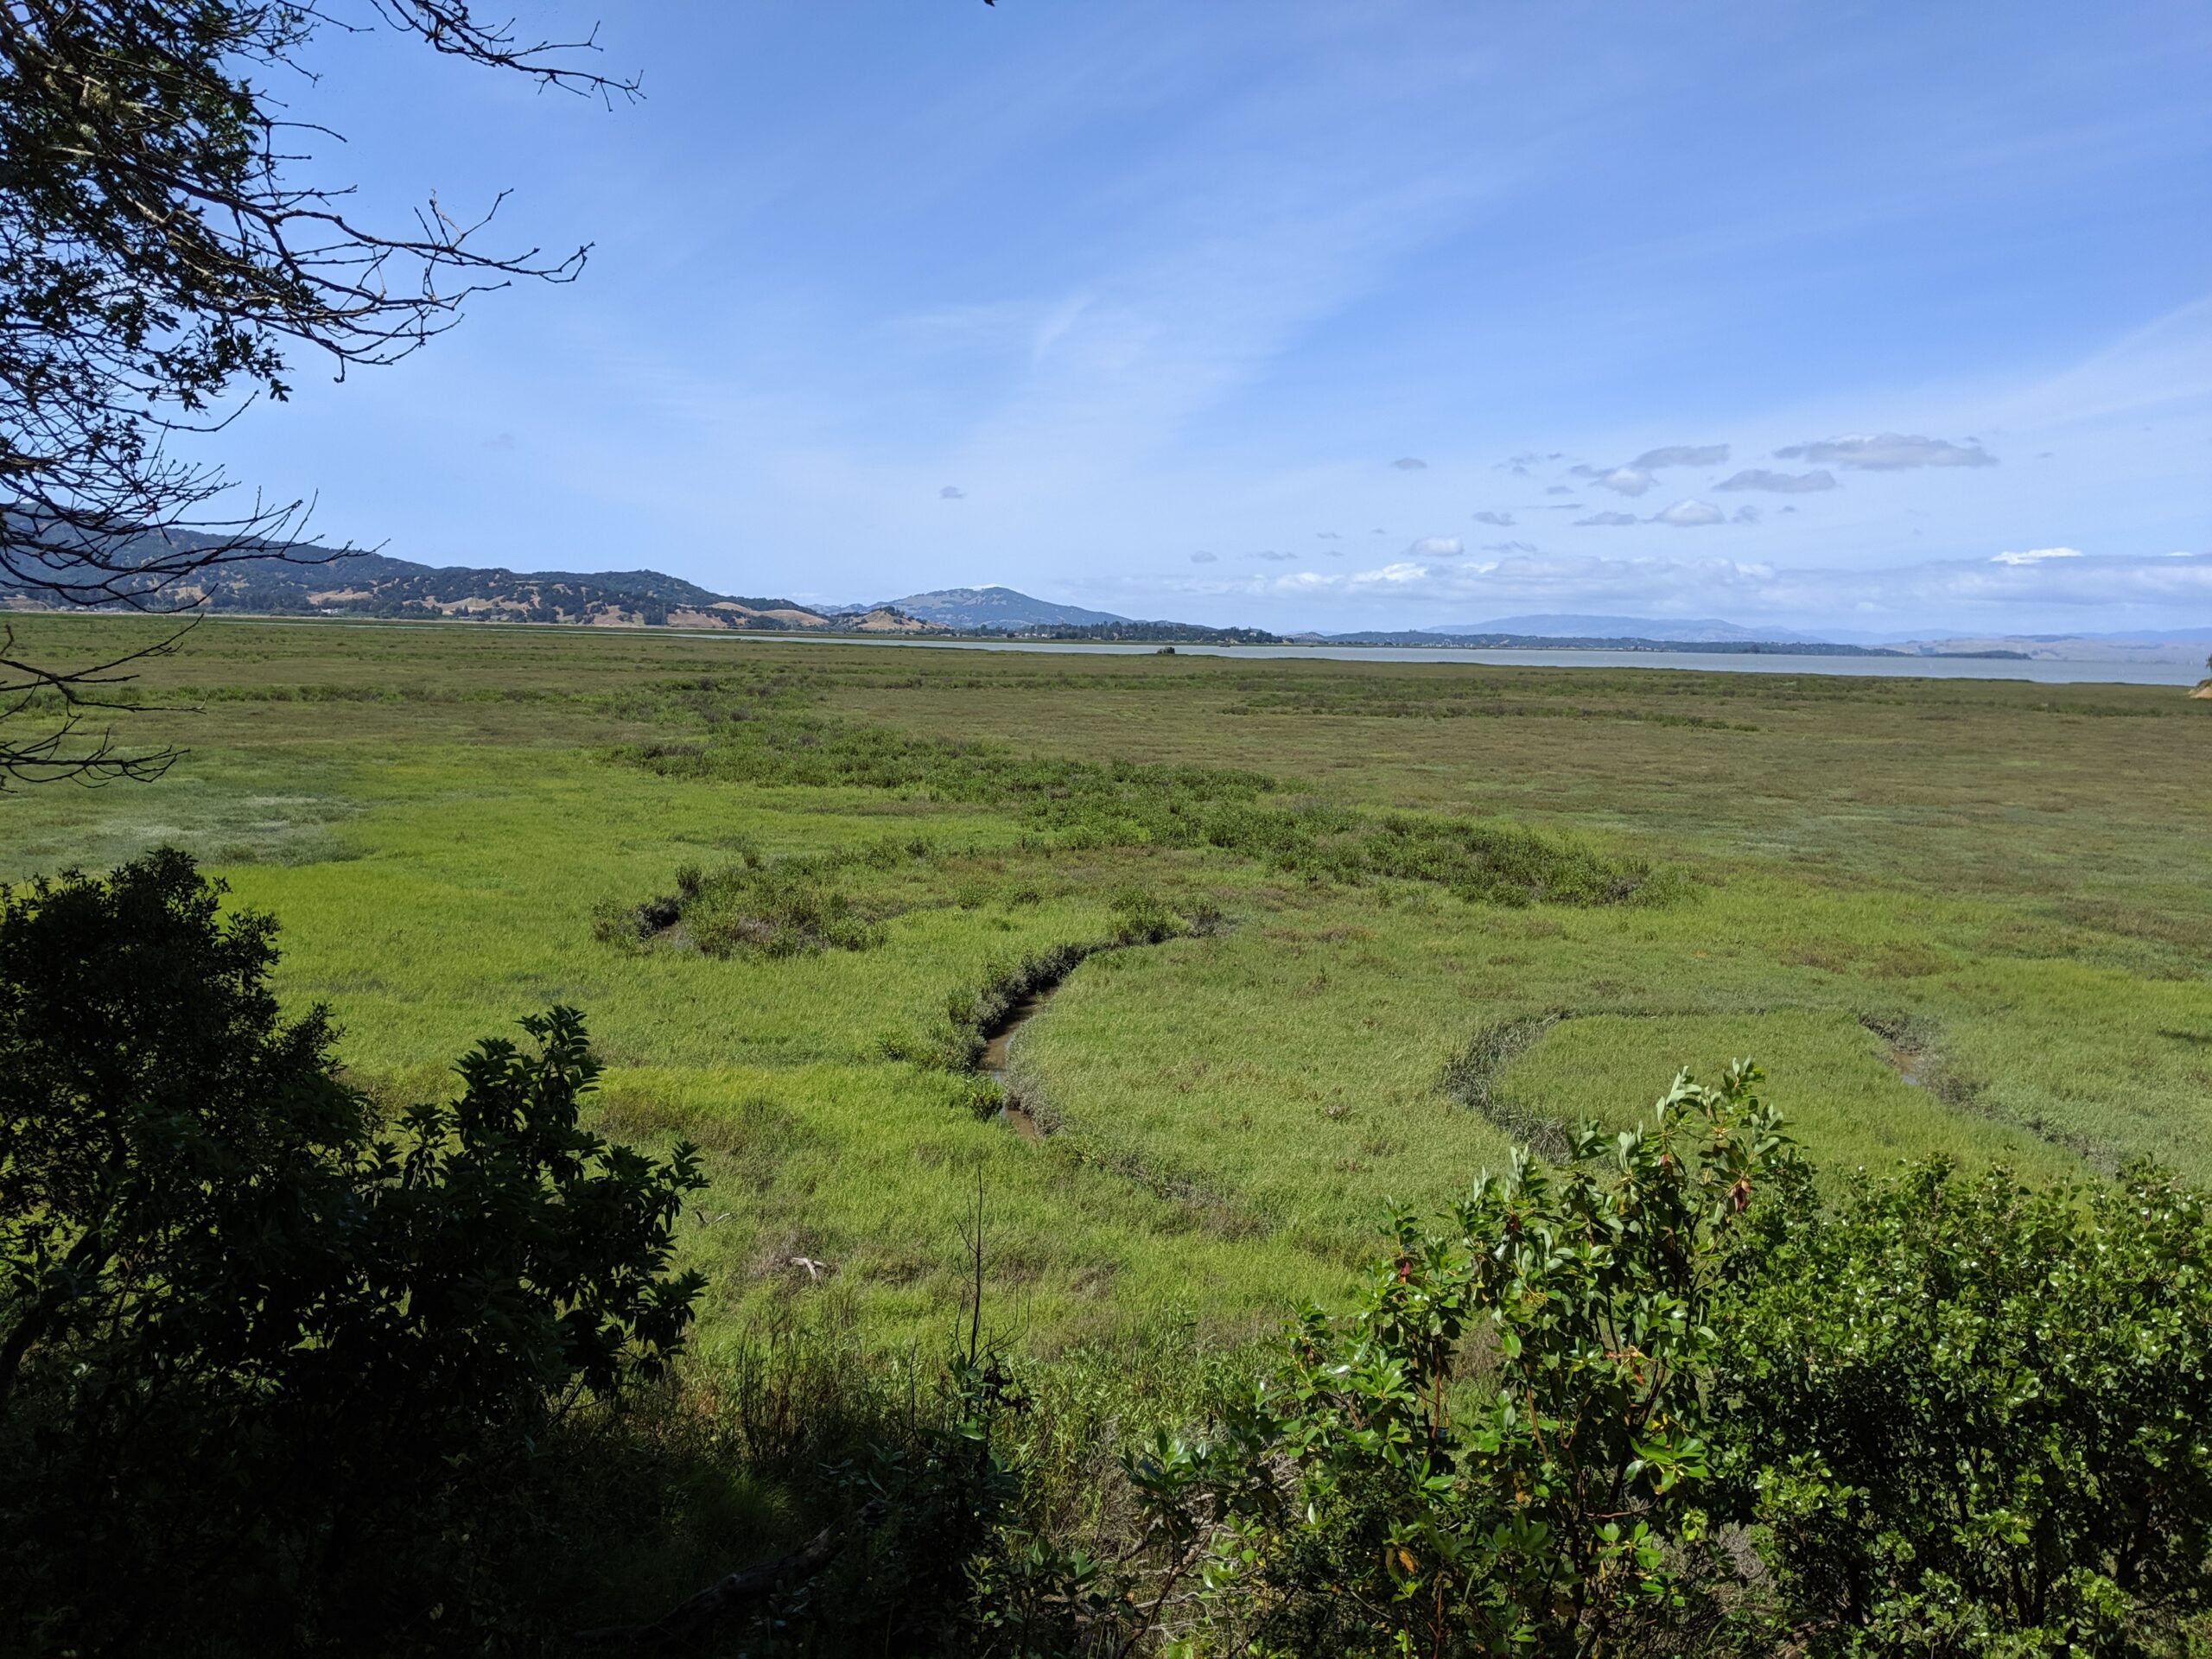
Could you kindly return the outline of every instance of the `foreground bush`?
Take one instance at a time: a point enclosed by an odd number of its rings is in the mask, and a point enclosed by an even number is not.
[[[569,1402],[658,1370],[681,1344],[700,1281],[669,1270],[671,1229],[683,1195],[701,1182],[689,1149],[659,1163],[582,1130],[577,1107],[596,1076],[580,1018],[564,1008],[524,1022],[537,1052],[486,1039],[461,1062],[461,1098],[385,1120],[337,1078],[323,1014],[284,1022],[266,982],[275,954],[268,918],[218,915],[219,894],[183,855],[168,851],[98,880],[76,876],[6,894],[0,909],[0,1529],[10,1565],[0,1579],[0,1626],[10,1647],[60,1651],[290,1650],[340,1638],[362,1648],[473,1619],[485,1514]]]
[[[1305,1654],[1586,1653],[1616,1645],[1621,1628],[1681,1630],[1686,1578],[1703,1556],[1716,1310],[1738,1264],[1735,1246],[1755,1194],[1802,1184],[1802,1173],[1745,1066],[1713,1090],[1679,1079],[1649,1129],[1623,1135],[1599,1157],[1595,1135],[1582,1136],[1575,1164],[1557,1172],[1523,1155],[1506,1179],[1484,1177],[1444,1234],[1426,1234],[1409,1214],[1396,1218],[1397,1247],[1355,1315],[1338,1322],[1307,1310],[1278,1378],[1209,1446],[1164,1446],[1132,1470],[1157,1507],[1187,1514],[1195,1498],[1223,1518],[1208,1574],[1214,1630],[1224,1649]]]
[[[2113,1187],[2031,1192],[2001,1173],[1967,1181],[1941,1161],[1855,1185],[1825,1206],[1744,1065],[1715,1090],[1678,1079],[1649,1126],[1604,1144],[1586,1132],[1563,1170],[1523,1156],[1506,1179],[1484,1179],[1441,1234],[1398,1217],[1395,1249],[1349,1319],[1306,1313],[1275,1376],[1202,1441],[1161,1440],[1128,1467],[1170,1550],[1160,1573],[1200,1584],[1192,1650],[1290,1656],[1780,1652],[1855,1656],[2202,1655],[2212,1560],[2212,1218],[2203,1198],[2146,1170]]]
[[[1771,1243],[1735,1305],[1717,1384],[1728,1396],[1735,1507],[1758,1523],[1782,1592],[1820,1627],[1818,1647],[1852,1653],[2151,1653],[2189,1651],[2188,1628],[2212,1586],[2212,1219],[2204,1198],[2145,1169],[2090,1191],[2029,1192],[2001,1173],[1968,1181],[1940,1163],[1857,1186],[1833,1215],[1802,1199],[1776,1217]]]

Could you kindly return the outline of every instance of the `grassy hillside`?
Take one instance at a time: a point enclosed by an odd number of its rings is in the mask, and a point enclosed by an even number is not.
[[[1434,1210],[1521,1139],[1633,1111],[1671,1068],[1756,1054],[1812,1154],[1830,1169],[1939,1151],[2044,1176],[2157,1155],[2199,1181],[2212,1176],[2212,852],[2201,832],[2212,708],[2160,688],[1185,658],[1033,656],[556,630],[214,620],[140,683],[156,712],[124,728],[193,751],[159,784],[0,796],[0,876],[110,864],[162,842],[191,849],[283,922],[285,994],[332,1005],[354,1076],[393,1101],[448,1090],[450,1058],[550,1001],[582,1007],[609,1068],[602,1116],[632,1139],[700,1141],[715,1183],[686,1224],[687,1252],[709,1272],[709,1345],[774,1308],[888,1350],[938,1339],[959,1300],[957,1218],[983,1175],[998,1307],[1034,1352],[1143,1331],[1233,1341],[1274,1327],[1295,1297],[1344,1295],[1387,1198]],[[1132,916],[1177,918],[1172,938],[1090,956],[1012,1041],[1007,1075],[1044,1136],[988,1118],[994,1085],[965,1067],[978,1015],[1028,960],[1125,936]],[[110,645],[131,622],[29,616],[18,627],[41,659]]]

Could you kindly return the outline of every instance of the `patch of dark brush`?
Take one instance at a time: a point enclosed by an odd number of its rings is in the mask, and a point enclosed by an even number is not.
[[[636,947],[658,942],[688,946],[710,957],[788,957],[833,950],[864,950],[882,943],[887,912],[864,908],[833,882],[837,873],[856,867],[884,869],[932,857],[934,849],[925,839],[886,839],[861,849],[769,861],[741,838],[738,861],[712,874],[690,864],[677,869],[676,891],[632,906],[605,899],[593,912],[593,931],[603,942]]]

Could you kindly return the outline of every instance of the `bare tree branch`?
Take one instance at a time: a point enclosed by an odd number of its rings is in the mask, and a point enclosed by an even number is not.
[[[567,283],[582,272],[588,246],[556,257],[482,245],[505,196],[458,217],[432,196],[403,232],[373,230],[347,212],[348,192],[295,177],[309,159],[289,148],[327,130],[296,118],[260,84],[269,70],[302,70],[302,51],[318,29],[400,29],[448,55],[609,103],[638,96],[638,85],[577,64],[596,41],[531,41],[463,0],[0,0],[0,601],[168,613],[196,607],[226,563],[295,557],[308,503],[232,500],[236,486],[221,468],[180,458],[167,447],[171,435],[217,433],[255,401],[287,398],[288,354],[305,350],[342,379],[352,368],[397,363],[453,326],[467,301],[522,279]],[[0,736],[0,785],[67,775],[86,779],[146,776],[173,755],[130,753],[80,728],[85,692],[141,658],[134,652],[91,669],[62,673],[15,662],[0,695],[0,721],[60,709],[60,728],[18,742]]]

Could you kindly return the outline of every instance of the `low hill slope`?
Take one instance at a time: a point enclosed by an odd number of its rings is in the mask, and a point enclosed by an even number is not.
[[[1086,626],[1126,623],[1132,620],[1116,614],[1039,600],[1010,588],[996,585],[980,588],[960,588],[914,594],[887,602],[891,609],[959,630],[1017,630],[1044,625]]]
[[[610,572],[518,572],[503,568],[434,567],[373,553],[339,552],[306,545],[289,549],[285,556],[236,560],[211,567],[168,593],[174,600],[197,600],[205,610],[270,614],[344,614],[388,617],[434,617],[559,624],[779,631],[836,629],[874,632],[937,632],[942,626],[881,607],[836,616],[777,597],[725,595],[651,569]],[[188,547],[212,544],[212,538],[179,533],[173,538]]]

